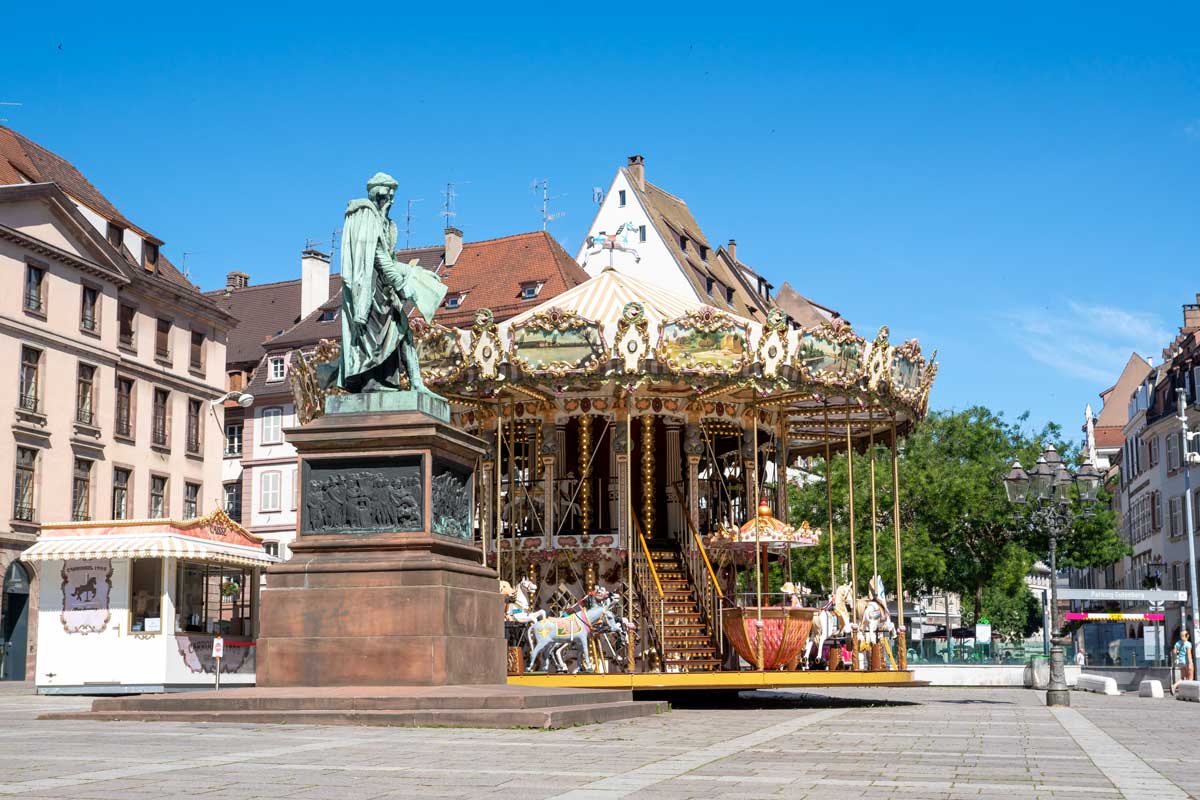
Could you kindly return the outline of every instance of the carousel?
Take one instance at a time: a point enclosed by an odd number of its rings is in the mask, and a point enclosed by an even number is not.
[[[855,537],[869,536],[875,553],[881,545],[895,547],[893,606],[903,621],[903,588],[898,513],[890,531],[880,530],[877,519],[855,520],[852,498],[846,524],[821,530],[788,516],[789,468],[831,463],[837,454],[886,446],[897,487],[897,445],[925,414],[936,367],[914,339],[894,346],[885,328],[868,341],[839,320],[814,328],[796,328],[779,309],[762,321],[742,318],[611,269],[517,316],[498,323],[482,308],[468,329],[416,324],[423,378],[452,405],[454,424],[486,440],[488,452],[476,469],[474,529],[483,560],[497,569],[507,598],[511,681],[551,685],[653,687],[742,687],[907,681],[903,624],[892,624],[883,578],[874,564],[855,564]],[[336,343],[322,343],[313,354],[292,354],[292,377],[302,421],[322,413],[316,367],[336,355]],[[784,579],[793,560],[812,547],[830,548],[829,584],[803,591]],[[833,564],[834,539],[850,538],[850,564]],[[869,486],[872,501],[899,503],[898,497],[876,498],[873,458]],[[856,592],[864,566],[870,591]]]

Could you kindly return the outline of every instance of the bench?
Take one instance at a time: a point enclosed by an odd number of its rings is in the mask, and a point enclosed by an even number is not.
[[[1160,698],[1164,698],[1164,689],[1161,681],[1153,679],[1140,681],[1138,693],[1139,697]]]
[[[1181,681],[1175,693],[1176,699],[1194,702],[1200,702],[1200,681]]]
[[[1114,678],[1095,675],[1084,674],[1080,674],[1075,687],[1077,690],[1086,691],[1108,695],[1116,695],[1120,694]]]

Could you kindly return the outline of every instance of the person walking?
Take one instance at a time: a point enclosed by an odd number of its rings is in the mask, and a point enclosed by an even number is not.
[[[1194,662],[1193,649],[1191,644],[1189,631],[1185,628],[1180,632],[1178,641],[1173,646],[1173,662],[1178,673],[1178,679],[1172,686],[1172,694],[1176,693],[1181,681],[1194,679]]]

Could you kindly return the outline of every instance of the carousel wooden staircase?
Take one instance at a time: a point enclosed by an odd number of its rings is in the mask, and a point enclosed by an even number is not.
[[[681,553],[673,543],[656,541],[648,543],[649,555],[662,590],[662,606],[660,620],[655,620],[662,652],[663,672],[707,672],[719,670],[721,662],[713,630],[707,622]]]

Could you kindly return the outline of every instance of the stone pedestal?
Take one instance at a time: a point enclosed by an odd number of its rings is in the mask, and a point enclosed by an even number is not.
[[[422,410],[390,410],[388,400],[401,400],[406,393],[373,396],[368,410],[338,410],[286,433],[299,452],[298,532],[291,561],[268,568],[266,588],[262,591],[257,677],[259,687],[504,684],[507,671],[502,604],[495,571],[481,564],[481,554],[473,542],[473,470],[484,443]]]

